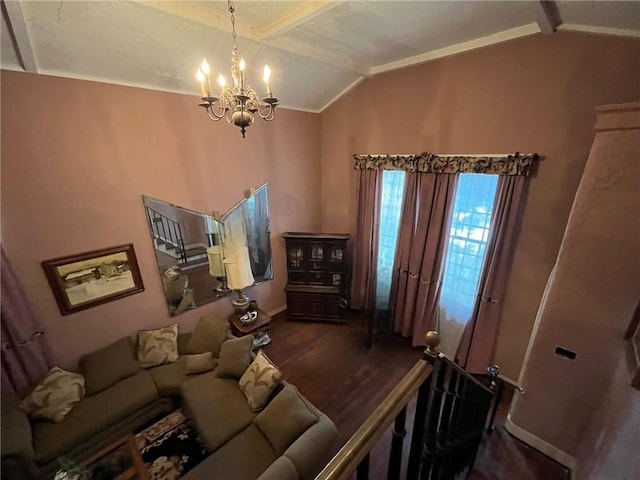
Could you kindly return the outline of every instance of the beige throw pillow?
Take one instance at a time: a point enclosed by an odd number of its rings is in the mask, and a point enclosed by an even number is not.
[[[307,402],[293,385],[287,384],[254,420],[255,424],[270,442],[274,449],[276,455],[282,455],[287,448],[310,427],[319,421],[319,416],[315,413]]]
[[[187,375],[194,374],[202,373],[213,370],[215,366],[214,360],[211,352],[205,352],[207,353],[188,355],[185,356],[186,362],[186,371]]]
[[[53,367],[47,375],[21,403],[22,410],[33,419],[49,419],[59,423],[84,396],[85,392],[85,381],[82,375],[63,370],[58,367]]]
[[[229,325],[228,320],[205,316],[200,319],[193,332],[187,346],[187,353],[193,354],[211,352],[215,358],[218,358],[221,346],[227,337],[229,330]]]
[[[174,362],[178,359],[177,337],[178,335],[178,323],[161,328],[150,330],[143,330],[138,332],[138,341],[137,360],[141,367],[146,368]]]
[[[260,349],[255,359],[239,380],[239,384],[240,388],[247,398],[250,407],[254,413],[263,409],[271,394],[282,379],[282,374],[272,363]]]
[[[228,339],[223,343],[220,351],[219,364],[217,370],[217,376],[221,378],[240,378],[245,372],[251,362],[251,354],[253,343],[253,335],[249,335],[238,338]]]

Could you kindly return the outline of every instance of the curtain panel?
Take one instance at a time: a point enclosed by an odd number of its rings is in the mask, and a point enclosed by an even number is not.
[[[375,305],[375,295],[377,275],[377,264],[380,214],[381,204],[380,200],[382,193],[382,170],[364,170],[359,172],[358,179],[358,218],[357,233],[354,244],[353,260],[354,258],[351,298],[353,308],[363,310],[366,315],[372,315]]]
[[[394,307],[394,331],[411,338],[413,346],[425,345],[424,335],[427,331],[438,328],[439,298],[444,270],[444,263],[453,206],[453,200],[459,175],[428,174],[415,172],[408,174],[400,226],[392,286],[391,303]]]
[[[494,352],[502,314],[502,303],[509,276],[525,202],[528,179],[523,176],[499,177],[494,208],[494,219],[487,246],[486,255],[478,287],[478,292],[474,312],[466,326],[457,355],[460,364],[471,373],[486,373],[487,367],[493,363]]]
[[[354,155],[354,169],[359,170],[402,170],[413,173],[440,173],[445,174],[468,173],[475,173],[496,174],[504,176],[530,176],[535,162],[540,158],[536,153],[523,155],[517,152],[513,155],[501,156],[441,156],[427,152],[416,155]]]
[[[13,393],[21,395],[25,393],[46,375],[53,365],[53,356],[45,335],[30,306],[28,299],[21,286],[14,272],[2,246],[1,253],[1,334],[2,341],[1,356],[1,386],[3,395]]]

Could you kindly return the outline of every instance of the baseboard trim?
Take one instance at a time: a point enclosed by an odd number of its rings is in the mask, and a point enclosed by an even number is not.
[[[286,310],[287,306],[288,305],[284,304],[282,305],[277,307],[267,312],[268,315],[273,317],[274,316]]]
[[[505,430],[518,439],[535,449],[546,455],[569,469],[571,480],[575,480],[575,474],[577,466],[577,459],[515,424],[508,414],[504,424]]]

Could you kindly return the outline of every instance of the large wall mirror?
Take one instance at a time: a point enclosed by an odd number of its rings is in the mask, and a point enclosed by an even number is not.
[[[210,215],[185,208],[166,201],[143,195],[143,203],[170,316],[178,315],[189,309],[195,308],[225,297],[231,293],[231,288],[241,288],[273,279],[267,183],[258,188],[245,191],[243,199],[223,215]]]

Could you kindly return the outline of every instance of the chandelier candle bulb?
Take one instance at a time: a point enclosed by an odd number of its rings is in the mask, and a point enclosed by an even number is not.
[[[272,92],[270,86],[269,80],[270,80],[271,71],[267,64],[266,66],[265,64],[263,79],[266,85],[267,91],[267,95],[269,98],[272,97]]]
[[[240,61],[239,65],[240,71],[240,84],[241,92],[244,92],[244,72],[246,64],[243,58],[241,58]]]
[[[205,76],[201,70],[202,69],[198,69],[196,76],[199,82],[200,82],[201,90],[201,97],[203,98],[207,97],[207,91],[205,85]]]
[[[210,71],[210,67],[206,59],[203,59],[200,69],[204,75],[205,81],[206,79],[206,95],[203,96],[210,97],[211,95],[211,88],[209,76]],[[202,89],[205,90],[205,88]]]

